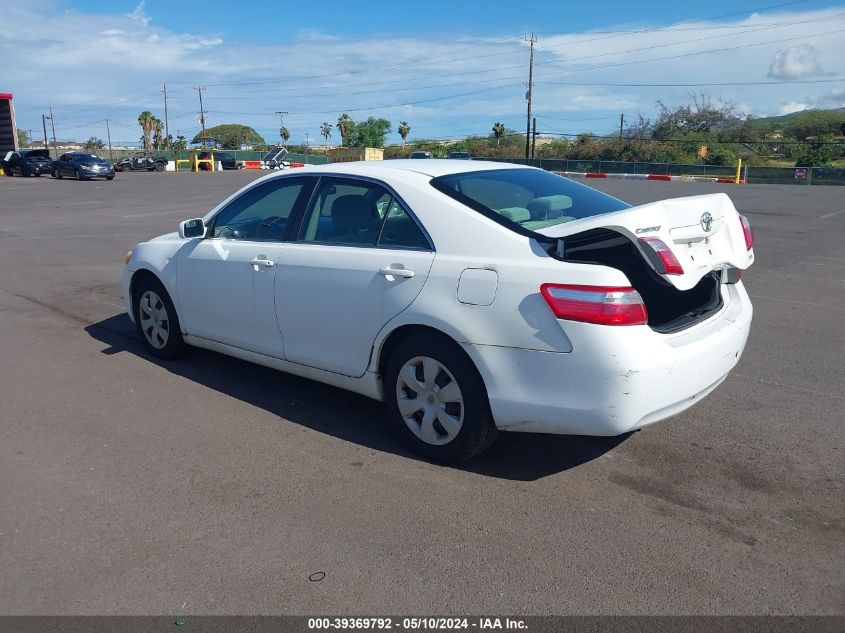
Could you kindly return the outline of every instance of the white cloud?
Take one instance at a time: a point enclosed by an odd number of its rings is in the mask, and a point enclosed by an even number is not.
[[[135,8],[132,12],[131,12],[126,15],[131,19],[139,22],[146,27],[150,21],[149,17],[146,15],[144,10],[145,6],[145,0],[140,0],[139,4]]]
[[[784,50],[777,51],[769,70],[768,76],[775,79],[788,80],[806,78],[824,74],[817,58],[815,49],[809,44],[803,43],[796,46],[792,46]]]

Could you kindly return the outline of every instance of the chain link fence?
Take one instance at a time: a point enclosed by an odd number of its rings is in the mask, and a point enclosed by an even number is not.
[[[549,171],[590,172],[640,174],[655,174],[685,176],[699,176],[719,178],[733,178],[736,174],[736,165],[712,165],[634,162],[593,160],[547,159],[501,158],[480,158],[476,159],[536,166]],[[824,167],[763,167],[747,166],[742,168],[741,178],[750,184],[845,185],[845,169]]]

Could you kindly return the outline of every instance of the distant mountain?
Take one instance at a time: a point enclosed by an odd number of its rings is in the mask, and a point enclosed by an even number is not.
[[[821,109],[811,108],[778,116],[754,118],[754,124],[778,123],[782,123],[784,124],[797,115],[803,114],[809,112],[845,112],[845,108],[829,109]]]

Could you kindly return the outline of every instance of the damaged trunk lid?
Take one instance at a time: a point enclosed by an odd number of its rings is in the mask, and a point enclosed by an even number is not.
[[[631,242],[655,273],[677,290],[684,291],[693,289],[707,276],[718,271],[733,269],[746,270],[754,261],[750,230],[746,220],[739,214],[727,194],[718,193],[663,200],[535,230],[539,234],[558,239],[557,255],[567,260],[567,245],[574,237],[577,244],[579,235],[601,229],[619,234]],[[578,261],[587,261],[579,256]]]

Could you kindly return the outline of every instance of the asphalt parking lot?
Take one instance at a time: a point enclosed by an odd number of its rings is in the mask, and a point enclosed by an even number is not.
[[[675,418],[627,437],[606,439],[507,434],[485,456],[458,469],[429,464],[406,452],[390,429],[378,402],[202,350],[171,364],[146,356],[123,312],[120,285],[124,251],[148,237],[175,230],[178,222],[198,215],[260,173],[228,172],[216,174],[120,173],[113,182],[0,178],[0,613],[7,614],[564,614],[845,614],[844,444],[845,188],[606,181],[589,183],[634,203],[713,191],[726,191],[755,227],[757,262],[744,278],[755,305],[755,319],[746,353],[731,378],[704,402]]]

